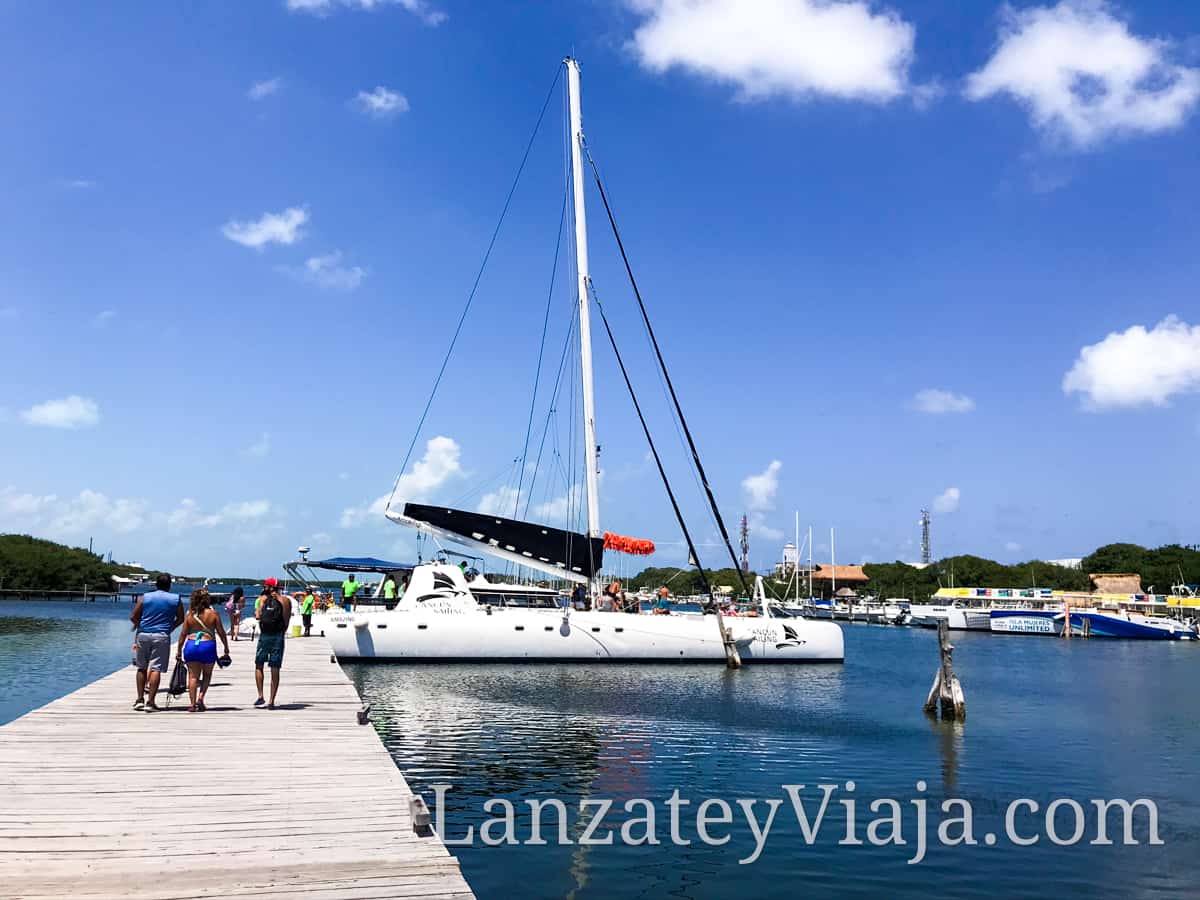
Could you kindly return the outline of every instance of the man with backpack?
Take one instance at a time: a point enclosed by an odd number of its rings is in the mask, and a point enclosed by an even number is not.
[[[280,593],[277,578],[268,578],[264,583],[262,595],[256,611],[259,633],[255,662],[256,669],[255,674],[258,697],[254,705],[260,707],[266,705],[268,709],[274,709],[280,678],[280,670],[284,653],[285,633],[292,614],[291,599]],[[271,668],[271,690],[269,703],[264,700],[264,664]]]

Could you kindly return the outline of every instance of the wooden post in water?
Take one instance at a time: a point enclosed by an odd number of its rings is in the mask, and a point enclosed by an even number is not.
[[[726,657],[727,665],[728,669],[739,669],[742,664],[738,650],[730,632],[725,627],[723,623],[723,618],[718,606],[715,611],[718,626],[721,634]]]
[[[937,631],[940,655],[940,662],[930,691],[924,706],[924,711],[936,717],[940,705],[941,719],[963,721],[966,715],[965,697],[959,681],[953,671],[952,664],[953,647],[949,639],[948,621],[944,618],[939,620]]]
[[[1064,620],[1063,639],[1070,639],[1071,635],[1071,622],[1069,601],[1064,599]]]

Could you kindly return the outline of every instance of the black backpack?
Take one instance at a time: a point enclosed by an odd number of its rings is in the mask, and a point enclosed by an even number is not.
[[[278,634],[284,632],[284,611],[282,603],[277,595],[272,594],[264,601],[259,613],[259,626],[262,633],[267,634]]]

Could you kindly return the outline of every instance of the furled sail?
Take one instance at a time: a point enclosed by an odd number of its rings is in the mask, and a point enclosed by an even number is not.
[[[403,516],[445,531],[519,555],[527,559],[589,577],[598,572],[603,559],[604,540],[557,528],[479,513],[406,502]]]

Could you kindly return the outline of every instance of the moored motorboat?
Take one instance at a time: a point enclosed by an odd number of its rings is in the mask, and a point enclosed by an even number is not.
[[[1135,612],[1088,609],[1071,609],[1069,615],[1072,635],[1143,640],[1197,640],[1197,626],[1164,616],[1151,616]],[[1015,609],[995,609],[991,611],[990,627],[994,633],[1062,635],[1068,615],[1061,609]]]

